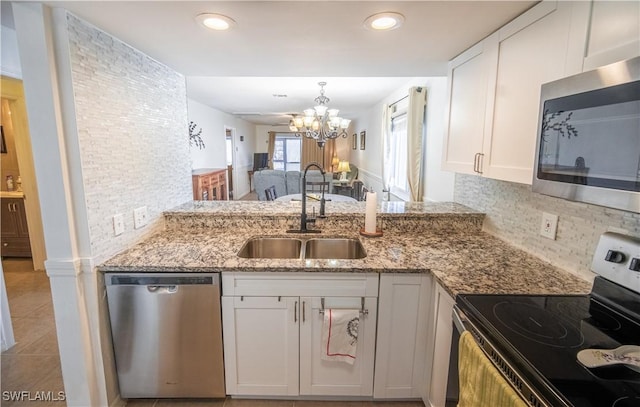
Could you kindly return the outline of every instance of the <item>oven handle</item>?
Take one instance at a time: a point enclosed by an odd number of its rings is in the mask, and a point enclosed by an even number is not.
[[[455,304],[453,308],[452,317],[453,323],[458,333],[460,334],[465,331],[467,331],[467,329],[464,324],[463,320],[466,321],[466,318],[456,305]]]

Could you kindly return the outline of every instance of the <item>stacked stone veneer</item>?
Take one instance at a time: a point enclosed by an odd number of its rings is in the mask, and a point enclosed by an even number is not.
[[[190,154],[189,152],[185,77],[126,44],[68,13],[67,18],[72,76],[84,189],[87,210],[92,256],[98,260],[128,247],[135,241],[162,226],[162,211],[192,199]],[[148,206],[149,225],[140,229],[134,229],[133,208]],[[118,213],[124,214],[125,234],[113,237],[112,216]]]
[[[531,192],[531,186],[495,180],[470,175],[456,174],[454,201],[487,214],[482,229],[528,252],[587,279],[592,279],[594,275],[590,270],[591,261],[600,235],[607,231],[616,231],[640,238],[640,214],[611,209],[593,205],[568,201]],[[542,218],[542,211],[558,215],[559,220],[556,240],[545,238],[539,234]]]

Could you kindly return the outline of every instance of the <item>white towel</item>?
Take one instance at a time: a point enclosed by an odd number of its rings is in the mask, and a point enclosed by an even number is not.
[[[356,309],[325,309],[322,333],[322,342],[323,346],[321,359],[331,361],[340,361],[353,365],[355,361],[358,335],[358,330],[360,311]]]

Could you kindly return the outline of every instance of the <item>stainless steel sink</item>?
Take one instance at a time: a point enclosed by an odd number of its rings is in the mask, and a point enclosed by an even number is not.
[[[238,253],[238,256],[243,258],[302,259],[361,259],[367,256],[363,246],[358,239],[342,238],[314,238],[310,239],[290,238],[268,237],[255,237],[246,241]]]
[[[356,239],[340,238],[314,238],[306,241],[305,248],[305,258],[310,259],[361,259],[366,257],[366,253],[360,241]]]
[[[244,258],[261,258],[284,259],[292,259],[301,257],[302,242],[300,239],[290,238],[281,238],[260,237],[249,239],[243,246],[237,256]]]

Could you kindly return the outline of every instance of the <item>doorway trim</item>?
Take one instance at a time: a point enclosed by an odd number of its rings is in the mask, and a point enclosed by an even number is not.
[[[32,148],[22,81],[17,79],[0,76],[0,98],[9,100],[9,107],[11,112],[17,158],[23,185],[25,199],[24,200],[34,269],[38,271],[45,270],[44,263],[46,256],[43,225],[41,215],[40,202],[36,180]]]
[[[231,158],[232,173],[228,175],[228,192],[233,190],[233,200],[237,200],[238,195],[236,185],[237,187],[237,177],[236,136],[236,128],[225,125],[224,127],[225,135],[225,166],[227,161],[226,150],[226,140],[230,138],[232,147]],[[230,196],[229,194],[226,196]]]

